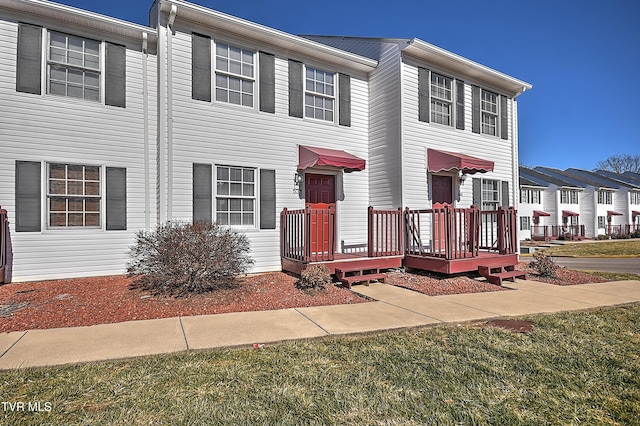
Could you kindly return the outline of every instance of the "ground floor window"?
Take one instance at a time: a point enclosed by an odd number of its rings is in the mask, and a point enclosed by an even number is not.
[[[101,216],[100,166],[50,163],[48,167],[47,203],[48,213],[48,226],[52,228],[63,227],[99,227],[101,223]]]
[[[482,204],[481,209],[486,211],[487,210],[497,210],[500,204],[500,189],[499,180],[482,179]]]
[[[531,218],[529,217],[521,216],[520,219],[520,230],[530,230],[531,228]]]
[[[256,197],[256,170],[252,168],[225,166],[216,166],[216,220],[219,224],[226,225],[238,225],[255,226]]]
[[[606,228],[606,216],[598,216],[597,221],[598,219],[598,228],[602,229]]]

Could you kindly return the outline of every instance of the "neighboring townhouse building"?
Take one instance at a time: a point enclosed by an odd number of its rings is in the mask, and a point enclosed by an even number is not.
[[[539,223],[531,236],[535,239],[542,239],[557,238],[569,231],[575,237],[583,237],[581,222],[582,205],[584,201],[584,188],[572,181],[542,173],[536,169],[531,169],[521,166],[519,170],[520,179],[525,179],[525,182],[532,182],[544,188],[541,201],[544,208],[537,213]],[[520,216],[525,212],[519,212]]]
[[[35,0],[0,0],[0,204],[8,211],[13,258],[13,277],[14,281],[124,273],[127,249],[133,243],[136,230],[148,229],[156,224],[155,186],[151,178],[156,172],[155,148],[156,120],[156,38],[154,29],[47,1]]]
[[[629,225],[629,231],[632,232],[640,227],[640,179],[636,180],[632,176],[625,174],[620,174],[603,170],[596,170],[596,173],[609,179],[620,183],[627,188],[626,193],[628,198],[625,203],[621,201],[620,210],[625,215],[624,224]]]
[[[518,237],[519,241],[528,240],[532,239],[539,231],[540,226],[546,225],[546,218],[552,215],[544,210],[544,198],[545,190],[549,187],[549,182],[531,180],[520,173],[519,177],[520,191],[520,195],[518,213]],[[520,171],[524,168],[520,167]]]

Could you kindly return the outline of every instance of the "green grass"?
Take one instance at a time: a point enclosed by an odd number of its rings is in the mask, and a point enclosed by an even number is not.
[[[640,280],[640,275],[632,273],[611,272],[599,271],[580,271],[606,279],[609,281],[637,280]]]
[[[555,256],[560,255],[566,255],[590,257],[640,257],[640,240],[622,240],[618,241],[613,241],[586,243],[565,244],[567,245],[553,247],[545,250],[548,253]]]
[[[638,424],[640,408],[640,303],[616,308],[530,317],[535,328],[527,335],[473,325],[430,327],[365,336],[331,337],[316,340],[269,345],[262,350],[244,349],[195,352],[122,361],[0,372],[0,391],[3,401],[50,401],[53,409],[48,413],[2,412],[1,424],[100,424],[133,425],[162,424],[467,424]]]

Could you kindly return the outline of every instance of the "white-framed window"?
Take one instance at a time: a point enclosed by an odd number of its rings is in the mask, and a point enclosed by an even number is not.
[[[527,204],[540,204],[540,199],[541,191],[533,189],[521,189],[520,196],[520,202]]]
[[[453,121],[452,118],[453,105],[452,107],[453,97],[453,79],[432,72],[431,75],[430,89],[431,101],[431,122],[451,126]]]
[[[598,193],[598,204],[612,204],[612,193],[611,191],[607,191],[599,190]]]
[[[578,204],[578,191],[574,190],[561,190],[561,203],[566,204]]]
[[[229,166],[218,165],[216,168],[216,221],[222,225],[247,226],[255,226],[256,208],[256,180],[257,170],[253,168]]]
[[[640,205],[640,192],[630,192],[630,204],[636,205]]]
[[[101,54],[101,42],[86,38],[53,31],[49,31],[49,43],[47,61],[48,78],[47,79],[48,93],[53,94],[90,100],[100,102]]]
[[[482,204],[481,209],[486,211],[487,210],[497,210],[500,204],[500,181],[496,180],[482,179]]]
[[[48,227],[53,228],[78,227],[101,227],[101,185],[100,180],[101,166],[54,163],[48,163],[47,168],[47,195]]]
[[[598,216],[597,218],[598,224],[598,228],[601,229],[605,229],[607,225],[606,216]]]
[[[317,69],[307,66],[305,73],[305,117],[334,122],[335,90],[335,73],[330,72]]]
[[[215,47],[215,97],[216,101],[249,107],[254,107],[255,67],[255,52],[253,51],[223,43],[216,42]]]
[[[498,136],[498,94],[482,89],[481,94],[481,133],[494,136]]]
[[[521,216],[520,219],[520,230],[530,230],[531,228],[531,217],[525,216]]]

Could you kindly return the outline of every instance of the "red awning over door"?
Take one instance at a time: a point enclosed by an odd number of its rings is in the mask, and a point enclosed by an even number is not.
[[[427,152],[428,158],[428,171],[433,173],[445,171],[460,170],[466,174],[472,174],[493,171],[495,164],[491,161],[482,159],[463,154],[437,150],[428,148]]]
[[[534,210],[533,212],[533,216],[536,217],[547,217],[551,214],[543,211],[538,210]]]
[[[615,211],[607,211],[607,215],[610,216],[622,216],[623,214],[619,212]]]
[[[562,213],[562,217],[570,217],[579,216],[579,213],[574,212],[566,210],[563,210]]]
[[[312,147],[299,145],[299,162],[298,169],[301,170],[311,167],[318,166],[331,166],[341,168],[347,173],[364,170],[366,165],[366,160],[360,158],[341,150]]]

